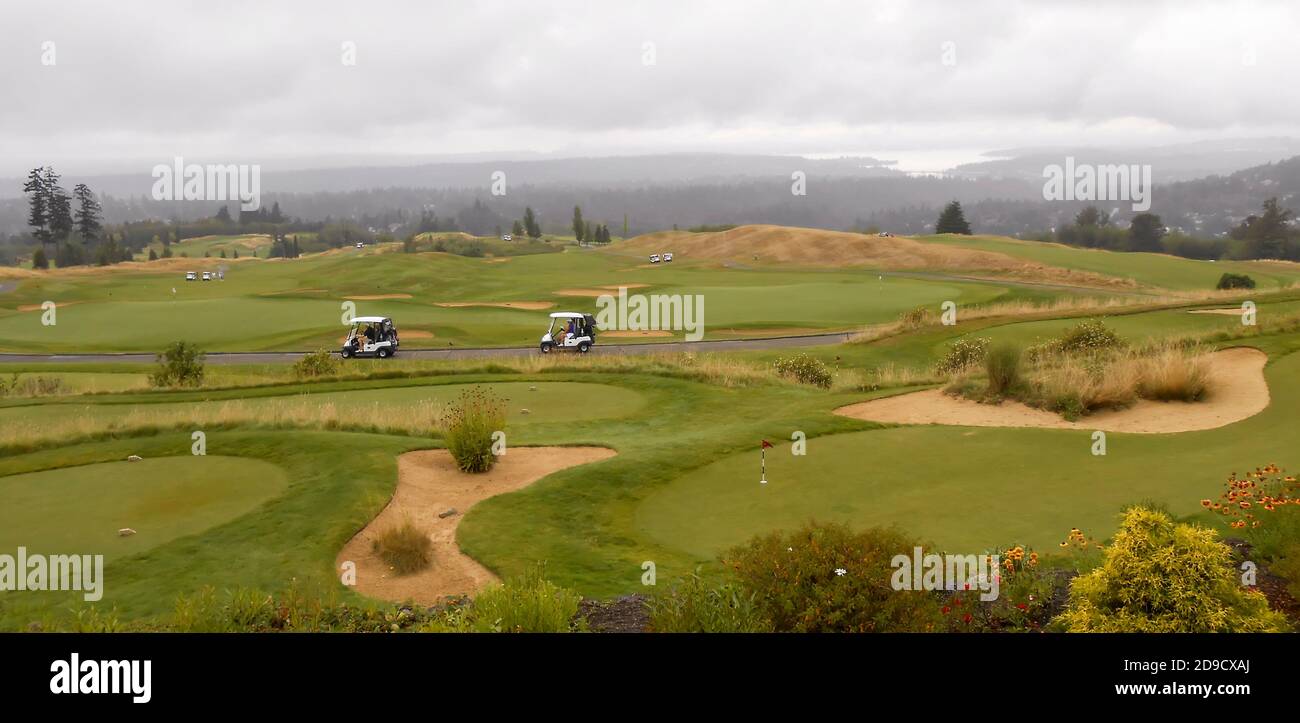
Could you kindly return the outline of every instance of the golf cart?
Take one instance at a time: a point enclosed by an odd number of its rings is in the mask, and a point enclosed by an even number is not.
[[[397,331],[390,318],[377,316],[355,316],[350,331],[342,346],[340,354],[344,359],[356,357],[368,357],[387,358],[396,354],[399,344]]]
[[[542,353],[549,353],[553,350],[570,351],[574,350],[585,354],[595,342],[597,329],[593,315],[571,312],[556,312],[550,314],[551,324],[547,333],[541,338],[540,349]],[[568,332],[571,324],[574,332]]]

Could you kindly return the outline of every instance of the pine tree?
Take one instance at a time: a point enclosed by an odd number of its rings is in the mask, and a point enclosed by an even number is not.
[[[101,230],[101,207],[90,188],[85,184],[77,184],[74,188],[74,196],[77,203],[77,209],[75,213],[75,226],[84,243],[96,238]]]
[[[573,212],[572,228],[574,232],[575,238],[580,245],[586,237],[585,233],[588,227],[584,223],[582,213],[580,207],[575,205]]]
[[[61,176],[55,172],[52,167],[45,167],[42,180],[46,197],[48,220],[48,226],[53,241],[61,241],[65,239],[71,234],[74,225],[71,206],[71,199],[60,184]]]
[[[159,258],[154,248],[150,247],[148,258],[149,261],[155,261]]]
[[[45,188],[42,168],[38,167],[30,171],[26,182],[23,187],[23,192],[29,195],[29,210],[28,223],[32,229],[33,236],[44,245],[50,242],[50,234],[48,228],[48,195]],[[42,268],[48,268],[48,264]]]
[[[960,203],[954,200],[945,207],[937,220],[935,230],[935,234],[954,234],[971,235],[972,231],[964,216]]]
[[[540,238],[542,234],[539,222],[537,220],[534,211],[530,207],[526,207],[523,220],[524,229],[528,236],[532,238]]]
[[[515,220],[512,227],[512,236],[518,238],[525,236],[525,232],[522,224],[519,220]]]
[[[39,247],[34,251],[32,259],[33,268],[38,269],[49,269],[49,262],[43,247]]]

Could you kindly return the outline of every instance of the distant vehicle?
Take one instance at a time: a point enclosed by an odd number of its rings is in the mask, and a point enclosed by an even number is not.
[[[893,235],[892,233],[888,232],[881,232],[877,235],[880,237],[892,237]]]
[[[670,252],[662,254],[662,261],[666,263],[673,261],[673,254]]]
[[[196,272],[190,271],[191,272],[186,272],[185,277],[185,281],[193,281],[197,279],[197,275]]]
[[[509,242],[513,240],[512,234],[503,234],[501,238],[504,241]]]
[[[661,259],[659,254],[653,254],[649,256],[649,260],[651,264],[659,263]]]
[[[391,319],[386,317],[372,316],[354,317],[348,336],[343,343],[340,353],[343,358],[366,357],[389,358],[397,353],[399,344],[398,333]]]
[[[364,248],[364,243],[362,242],[357,242],[355,246],[356,248],[361,249],[359,248]]]
[[[550,314],[551,324],[546,334],[541,338],[540,349],[544,355],[554,350],[575,351],[586,354],[595,342],[597,328],[593,315],[573,312],[556,312]],[[572,333],[568,332],[571,324],[573,329]],[[557,322],[561,325],[557,331]]]
[[[206,272],[202,272],[202,281],[209,281],[213,278],[211,272]]]

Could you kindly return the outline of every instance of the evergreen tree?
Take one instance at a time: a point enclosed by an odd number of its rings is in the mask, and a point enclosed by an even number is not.
[[[576,240],[580,244],[584,241],[585,233],[588,228],[584,223],[582,213],[580,207],[575,205],[573,212],[572,226]]]
[[[28,195],[29,208],[28,223],[32,230],[33,236],[44,245],[50,242],[50,234],[48,228],[48,195],[45,188],[42,168],[36,168],[31,170],[23,187],[23,192]],[[48,264],[42,268],[48,268]]]
[[[520,238],[525,235],[525,231],[522,224],[519,220],[515,220],[512,227],[512,236],[516,238]]]
[[[77,208],[75,214],[75,223],[78,233],[84,242],[89,242],[98,235],[101,230],[101,207],[90,188],[85,184],[77,184],[74,188],[74,197],[77,203]]]
[[[45,167],[43,174],[43,183],[46,196],[49,229],[53,240],[62,241],[70,235],[74,226],[71,204],[71,199],[60,184],[61,176],[55,172],[52,167]]]
[[[968,235],[972,233],[970,226],[964,217],[960,203],[954,200],[945,207],[937,220],[935,230],[935,234],[947,234],[945,233]]]
[[[1131,220],[1129,232],[1130,240],[1130,250],[1139,251],[1155,252],[1161,250],[1161,240],[1165,233],[1163,222],[1158,215],[1147,213],[1139,213]]]
[[[49,269],[49,262],[43,247],[39,247],[34,251],[32,259],[34,269]]]
[[[159,258],[154,248],[150,247],[148,258],[149,261],[155,261]]]
[[[524,229],[527,235],[532,238],[540,238],[542,234],[540,224],[536,218],[534,211],[531,207],[526,207],[523,220]]]
[[[226,224],[233,222],[228,207],[223,205],[219,210],[215,216],[216,220]]]

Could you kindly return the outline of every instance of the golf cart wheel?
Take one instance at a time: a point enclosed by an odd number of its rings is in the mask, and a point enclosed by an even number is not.
[[[390,357],[390,353],[389,349],[385,348],[381,348],[377,351],[377,355],[380,359],[384,359]]]
[[[345,359],[351,358],[352,352],[350,348],[343,348],[340,353],[342,358]]]
[[[578,346],[578,351],[584,354],[588,352],[590,348],[590,344],[587,342],[581,342]]]
[[[548,342],[541,342],[540,349],[541,353],[546,354],[550,353],[552,349],[552,343]]]

